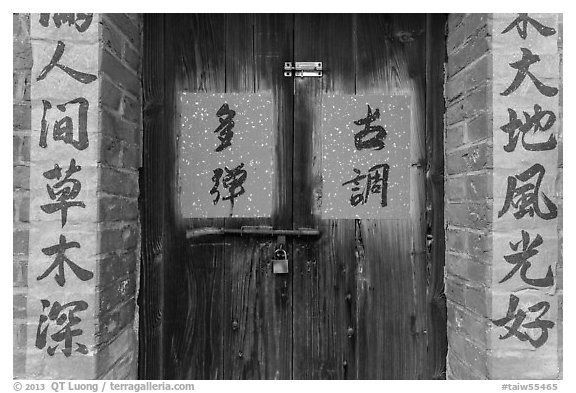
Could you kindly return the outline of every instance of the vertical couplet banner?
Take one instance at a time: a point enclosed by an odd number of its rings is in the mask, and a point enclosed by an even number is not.
[[[92,378],[95,364],[94,352],[97,302],[96,292],[97,216],[97,187],[99,80],[99,14],[59,14],[30,14],[33,64],[31,78],[31,93],[32,115],[30,174],[30,226],[27,311],[28,318],[26,372],[31,378]]]
[[[559,256],[558,226],[559,212],[558,158],[560,122],[559,112],[560,82],[560,62],[558,46],[559,14],[494,14],[493,27],[493,131],[494,151],[493,261],[492,278],[493,292],[491,321],[494,325],[491,338],[492,348],[522,359],[522,376],[548,378],[558,374],[558,333],[559,325],[556,267]]]

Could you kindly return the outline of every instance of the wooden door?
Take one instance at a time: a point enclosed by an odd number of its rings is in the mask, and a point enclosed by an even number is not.
[[[423,15],[223,15],[172,15],[149,17],[145,27],[163,26],[156,33],[164,38],[151,40],[147,45],[163,44],[163,111],[158,115],[164,120],[166,140],[155,142],[169,144],[170,207],[166,217],[167,254],[163,261],[164,300],[162,322],[163,378],[185,379],[401,379],[442,378],[446,347],[442,287],[443,255],[436,250],[443,247],[442,227],[441,182],[425,180],[442,178],[442,117],[426,113],[442,111],[442,78],[443,18]],[[177,169],[179,111],[176,98],[183,92],[272,92],[274,105],[275,173],[272,216],[264,219],[230,218],[183,219],[178,210],[178,182]],[[410,214],[408,219],[323,219],[319,207],[322,199],[321,108],[323,95],[332,93],[347,94],[409,94],[412,98],[411,128]],[[196,228],[238,228],[249,225],[270,226],[280,229],[314,227],[322,230],[320,239],[288,238],[289,274],[273,275],[270,259],[276,243],[276,238],[220,235],[185,240],[186,230]],[[282,68],[284,61],[323,61],[325,70],[323,78],[284,78]]]

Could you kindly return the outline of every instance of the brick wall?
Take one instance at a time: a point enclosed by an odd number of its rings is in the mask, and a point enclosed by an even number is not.
[[[90,340],[96,344],[89,351],[94,360],[82,366],[90,368],[78,373],[89,378],[120,379],[137,377],[137,314],[136,299],[138,287],[140,245],[138,199],[138,170],[141,165],[141,141],[142,137],[140,64],[142,20],[140,15],[116,14],[102,14],[99,19],[98,33],[100,43],[97,56],[100,67],[97,80],[99,95],[98,103],[89,103],[98,109],[98,129],[90,145],[98,146],[96,177],[92,180],[96,186],[97,221],[93,224],[97,231],[95,279],[91,289],[95,295],[96,310],[94,316],[95,336]],[[13,243],[14,299],[14,378],[35,378],[44,376],[70,378],[60,373],[57,357],[38,356],[38,351],[30,337],[37,327],[38,315],[27,315],[27,303],[37,295],[28,291],[28,264],[35,261],[29,261],[30,199],[30,166],[31,143],[36,143],[39,126],[32,124],[30,95],[31,85],[32,53],[30,34],[30,23],[39,23],[28,14],[13,14],[14,51],[13,55],[14,85],[13,97],[14,119],[13,133],[14,215]],[[42,370],[34,374],[29,370]]]
[[[29,240],[30,152],[31,116],[30,89],[30,77],[32,62],[30,39],[29,35],[30,23],[28,14],[13,14],[13,212],[13,316],[13,371],[14,377],[25,377],[25,368],[27,316],[26,309],[27,285],[28,244]]]
[[[464,379],[486,378],[488,313],[485,293],[490,284],[492,205],[492,165],[491,62],[488,14],[450,14],[448,23],[447,51],[448,55],[447,74],[445,89],[446,108],[445,159],[445,220],[447,225],[446,234],[446,290],[448,313],[448,335],[449,345],[447,378]]]
[[[447,377],[451,379],[544,378],[556,378],[560,376],[562,344],[561,337],[562,322],[561,315],[554,321],[558,330],[558,344],[552,341],[546,349],[536,353],[514,337],[505,342],[500,337],[506,334],[490,320],[506,316],[506,305],[497,305],[496,298],[501,295],[494,269],[497,264],[506,264],[502,258],[494,255],[494,209],[500,209],[501,204],[494,199],[495,172],[494,167],[494,153],[502,154],[502,146],[494,146],[495,132],[502,133],[499,129],[506,121],[494,120],[493,97],[499,97],[500,90],[493,96],[496,82],[502,83],[503,76],[495,82],[493,51],[493,14],[450,14],[448,24],[447,50],[448,59],[445,89],[446,112],[445,117],[445,197],[446,259],[445,278],[448,313],[448,342]],[[562,297],[561,250],[555,273],[557,284],[549,298]],[[524,228],[525,220],[515,222],[507,229],[507,233],[498,232],[498,236],[510,236]],[[554,195],[561,211],[561,185]],[[561,109],[559,125],[557,132],[561,154]],[[559,219],[558,228],[559,245],[561,241],[562,224]],[[515,101],[523,104],[521,98],[511,98],[511,107]],[[562,169],[562,154],[557,161]],[[530,362],[518,361],[519,356],[525,360],[530,358]],[[532,368],[528,363],[541,365]],[[561,170],[557,183],[561,184]],[[534,35],[535,29],[528,32]],[[511,34],[517,34],[515,28]]]

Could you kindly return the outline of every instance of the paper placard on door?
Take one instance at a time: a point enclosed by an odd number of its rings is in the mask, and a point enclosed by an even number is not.
[[[187,218],[231,217],[270,217],[272,208],[273,168],[273,122],[272,95],[268,93],[247,94],[217,93],[193,93],[183,92],[180,98],[181,129],[179,141],[179,177],[181,208],[182,215]]]
[[[323,181],[322,218],[405,218],[409,217],[410,199],[410,158],[411,114],[410,107],[411,97],[407,95],[329,95],[323,97],[322,112],[322,165]]]

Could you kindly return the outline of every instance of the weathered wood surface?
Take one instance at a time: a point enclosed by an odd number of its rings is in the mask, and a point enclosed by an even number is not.
[[[426,61],[440,61],[431,54],[431,40],[424,15],[218,15],[164,15],[165,20],[164,93],[165,119],[175,130],[180,125],[176,97],[182,92],[253,92],[270,91],[274,94],[275,172],[273,214],[271,219],[180,219],[177,189],[167,187],[170,196],[155,202],[163,204],[170,228],[167,251],[163,259],[166,281],[163,378],[194,379],[271,379],[275,378],[356,379],[409,379],[442,377],[444,343],[439,319],[433,314],[441,309],[441,280],[443,264],[438,263],[443,250],[435,248],[426,268],[426,195],[431,200],[433,233],[438,234],[442,208],[437,186],[426,186],[425,177],[427,155],[432,175],[442,173],[441,119],[425,114],[426,109],[439,110],[426,94],[438,101],[438,86],[426,88],[426,82],[441,83],[441,63],[426,67]],[[320,218],[322,160],[320,127],[322,95],[326,93],[356,94],[395,93],[412,94],[411,207],[409,220],[324,220]],[[244,225],[271,225],[277,228],[319,227],[324,235],[317,241],[288,240],[290,274],[274,276],[270,262],[276,239],[225,235],[185,240],[185,228],[221,227],[238,228]],[[324,78],[283,78],[283,61],[324,61]],[[158,161],[169,161],[164,170],[173,188],[177,183],[177,139],[165,132],[174,141],[166,151],[170,158],[156,156]],[[433,37],[441,36],[437,27]]]
[[[276,239],[227,235],[223,263],[225,267],[224,282],[225,299],[224,304],[224,379],[289,379],[291,375],[292,323],[291,288],[288,275],[273,275],[270,260],[276,245]],[[276,143],[276,172],[274,190],[274,215],[270,218],[251,219],[237,218],[226,219],[226,228],[235,228],[260,225],[281,227],[282,223],[291,219],[291,182],[285,180],[291,176],[291,145],[292,135],[291,124],[284,120],[291,117],[291,98],[284,93],[286,89],[282,74],[274,71],[282,68],[283,59],[291,56],[291,19],[284,16],[254,15],[226,15],[226,92],[272,92],[275,104],[273,125],[274,139]]]
[[[172,274],[165,279],[174,294],[171,303],[167,303],[167,317],[171,323],[170,335],[166,336],[167,356],[172,357],[167,365],[171,370],[170,378],[185,379],[223,379],[223,368],[224,289],[225,252],[226,244],[222,238],[202,238],[193,242],[182,242],[186,246],[180,258],[170,261],[170,265],[180,265],[170,270]],[[224,15],[189,15],[171,14],[166,16],[167,39],[166,46],[172,49],[170,58],[166,58],[167,66],[171,66],[173,103],[178,104],[176,99],[183,91],[196,92],[224,92],[226,83],[225,62],[226,32]],[[219,227],[224,226],[224,220],[220,218],[214,219],[186,219],[184,225],[192,228]],[[175,110],[173,122],[177,130],[180,126],[179,111]],[[179,157],[175,156],[173,161],[177,162]]]
[[[293,257],[294,329],[294,363],[293,378],[298,379],[355,379],[357,375],[355,350],[357,338],[353,332],[356,328],[356,290],[355,273],[357,269],[354,240],[355,226],[354,220],[322,220],[320,204],[322,196],[321,111],[323,93],[355,94],[354,48],[353,23],[350,15],[327,15],[320,18],[314,15],[304,15],[298,14],[295,23],[295,61],[322,61],[326,68],[323,78],[296,78],[294,104],[295,136],[294,198],[299,204],[294,210],[294,227],[319,227],[323,233],[319,242],[311,242],[295,239],[295,252]]]
[[[164,131],[162,105],[164,98],[164,79],[152,75],[164,75],[163,47],[163,19],[152,15],[146,15],[144,21],[144,40],[145,44],[142,58],[143,68],[143,148],[142,157],[143,169],[139,180],[141,185],[139,204],[140,205],[142,228],[141,257],[142,263],[140,272],[139,317],[140,334],[139,347],[139,375],[146,379],[162,379],[163,356],[162,321],[164,288],[163,284],[164,272],[164,254],[165,244],[163,239],[164,223],[163,209],[165,205],[163,193],[156,191],[164,186],[164,161],[156,158],[163,155],[163,146],[159,142]]]
[[[358,300],[358,377],[362,379],[415,379],[426,378],[426,328],[425,221],[424,216],[425,186],[424,172],[425,168],[425,15],[355,15],[357,45],[356,60],[357,73],[356,94],[379,93],[407,93],[412,95],[411,176],[410,220],[361,220],[359,224],[360,234],[357,238],[363,252],[359,277]]]
[[[443,203],[444,195],[444,156],[443,152],[444,144],[443,132],[444,128],[443,115],[445,111],[444,102],[444,65],[446,57],[446,46],[444,41],[446,21],[446,16],[442,14],[427,15],[427,40],[426,97],[426,142],[428,162],[426,212],[427,210],[427,225],[431,239],[427,256],[428,276],[427,298],[428,306],[428,377],[434,379],[446,379],[447,331],[446,299],[444,295],[444,273],[445,243]]]

